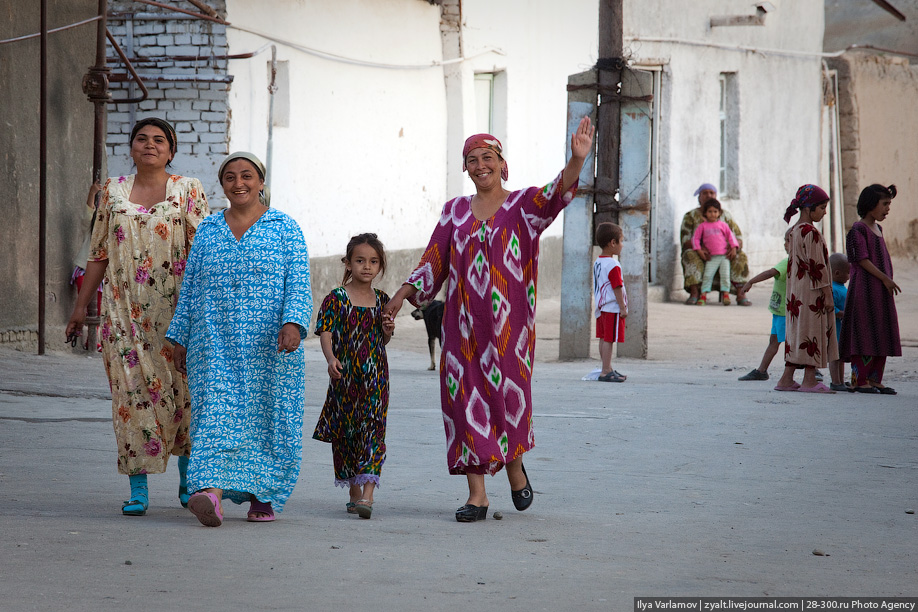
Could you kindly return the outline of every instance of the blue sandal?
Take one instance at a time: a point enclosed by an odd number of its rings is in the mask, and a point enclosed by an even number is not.
[[[148,493],[147,474],[138,474],[129,477],[131,488],[131,498],[123,502],[122,509],[123,515],[134,516],[141,516],[145,515],[149,502]]]

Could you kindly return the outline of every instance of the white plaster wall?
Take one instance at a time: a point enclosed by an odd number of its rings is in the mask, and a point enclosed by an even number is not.
[[[875,183],[896,185],[898,193],[887,219],[882,225],[886,242],[893,256],[918,258],[918,176],[914,173],[918,163],[918,113],[914,102],[918,97],[918,68],[903,60],[855,54],[851,62],[851,76],[858,109],[858,136],[859,140],[858,193],[866,186]],[[859,217],[854,213],[847,220],[849,226]],[[856,199],[848,204],[856,207]]]
[[[465,101],[461,117],[448,113],[443,67],[420,70],[387,70],[324,60],[278,44],[278,59],[290,61],[292,107],[290,127],[274,129],[272,205],[293,215],[302,225],[313,257],[340,254],[352,233],[375,230],[390,250],[425,247],[444,201],[461,193],[447,193],[447,174],[461,169],[461,161],[447,165],[449,146],[459,151],[471,127],[449,141],[448,122],[462,122],[464,128],[474,123],[472,92],[475,71],[506,70],[507,91],[506,133],[503,138],[511,171],[508,189],[549,182],[565,165],[567,75],[587,69],[596,61],[598,0],[571,0],[561,12],[545,1],[515,0],[497,3],[481,0],[464,0],[463,6],[463,47],[466,60],[459,69]],[[229,22],[327,52],[358,59],[395,64],[419,64],[442,60],[439,8],[421,0],[342,0],[327,2],[227,0]],[[263,157],[266,152],[268,99],[266,63],[271,55],[265,52],[253,59],[231,61],[229,71],[236,77],[230,92],[231,122],[230,150],[250,150]],[[227,37],[231,54],[253,51],[265,43],[265,39],[229,27]],[[474,190],[470,180],[461,178],[462,194]],[[561,234],[560,219],[547,234]],[[487,52],[491,48],[500,48],[506,56]]]
[[[277,59],[289,61],[291,108],[289,127],[274,127],[272,205],[292,215],[301,224],[313,258],[343,253],[348,239],[354,233],[375,231],[390,250],[425,246],[446,195],[444,191],[446,117],[442,67],[415,70],[373,68],[324,59],[278,44]],[[304,2],[295,0],[227,1],[228,18],[231,22],[284,40],[350,58],[397,65],[429,64],[442,58],[439,8],[418,0],[337,0],[333,2]],[[264,158],[266,151],[268,104],[267,86],[269,51],[252,59],[231,61],[229,70],[236,78],[231,90],[231,150],[249,150]],[[230,28],[227,34],[231,54],[253,51],[266,42],[263,38]]]
[[[736,72],[739,91],[739,197],[721,201],[731,213],[742,228],[752,276],[783,258],[784,211],[800,184],[819,181],[820,165],[821,59],[721,49],[710,46],[637,40],[644,38],[664,38],[817,53],[822,49],[823,3],[819,0],[773,1],[778,10],[767,15],[765,26],[710,27],[711,16],[754,13],[752,2],[723,0],[694,3],[671,0],[646,1],[634,0],[625,3],[625,45],[633,61],[664,64],[660,150],[659,191],[656,197],[658,233],[674,245],[683,214],[698,204],[692,194],[701,182],[717,183],[719,168],[719,73]],[[662,244],[665,261],[660,262],[661,276],[681,293],[682,279],[677,250],[667,251]]]
[[[542,185],[553,179],[565,166],[568,76],[591,69],[596,62],[598,43],[598,0],[566,0],[562,6],[543,0],[463,0],[463,44],[471,79],[475,72],[506,71],[507,95],[506,134],[494,134],[502,139],[510,170],[506,187],[511,190],[533,185]],[[560,216],[546,231],[544,236],[561,236],[563,224]],[[505,55],[490,54],[477,55],[490,47],[499,47]],[[475,191],[467,176],[464,180],[464,193]]]

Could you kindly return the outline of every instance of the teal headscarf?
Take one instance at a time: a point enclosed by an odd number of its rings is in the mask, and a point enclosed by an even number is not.
[[[231,162],[238,159],[243,159],[253,164],[257,171],[261,180],[264,180],[266,175],[266,169],[264,165],[257,156],[249,152],[239,151],[230,154],[222,163],[219,169],[218,178],[222,186],[222,177],[226,166]],[[259,194],[259,200],[265,207],[270,207],[270,192],[267,186],[264,186]]]

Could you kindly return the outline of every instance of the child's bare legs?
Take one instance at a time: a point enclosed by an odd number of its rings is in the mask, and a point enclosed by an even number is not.
[[[840,360],[829,361],[829,370],[832,384],[841,385],[839,384],[844,384],[844,361]]]
[[[612,371],[612,365],[611,365],[613,349],[613,343],[600,339],[599,342],[599,349],[602,365],[601,375],[605,375]]]
[[[789,388],[793,386],[794,382],[794,374],[796,370],[795,366],[786,364],[784,372],[781,378],[777,383],[777,387],[785,388]]]
[[[808,389],[814,387],[818,382],[815,377],[816,373],[816,368],[813,366],[805,366],[803,379],[801,383],[801,389],[806,388]]]
[[[763,374],[767,372],[771,362],[777,353],[781,343],[778,340],[776,334],[771,334],[769,338],[769,343],[763,355],[762,361],[757,369]]]

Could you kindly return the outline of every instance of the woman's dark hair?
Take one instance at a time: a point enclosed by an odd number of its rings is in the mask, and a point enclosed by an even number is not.
[[[722,212],[722,207],[720,202],[715,198],[706,201],[702,206],[702,215],[705,215],[709,208],[714,208]]]
[[[351,237],[347,246],[345,255],[342,259],[342,263],[349,264],[354,250],[358,245],[367,244],[375,250],[380,260],[380,274],[384,276],[386,269],[386,255],[383,245],[375,233],[364,233]],[[342,282],[342,286],[346,284],[352,276],[351,271],[345,267],[345,270]]]
[[[884,186],[879,184],[872,184],[862,190],[858,199],[857,206],[857,214],[862,218],[875,208],[881,200],[886,198],[893,199],[897,196],[897,190],[895,185]]]
[[[129,144],[132,145],[135,138],[140,129],[146,126],[151,125],[160,129],[164,132],[166,138],[170,146],[170,150],[174,158],[177,147],[177,140],[175,130],[171,124],[164,120],[156,117],[147,117],[137,122],[133,127],[130,135]],[[171,160],[167,165],[171,166]]]

